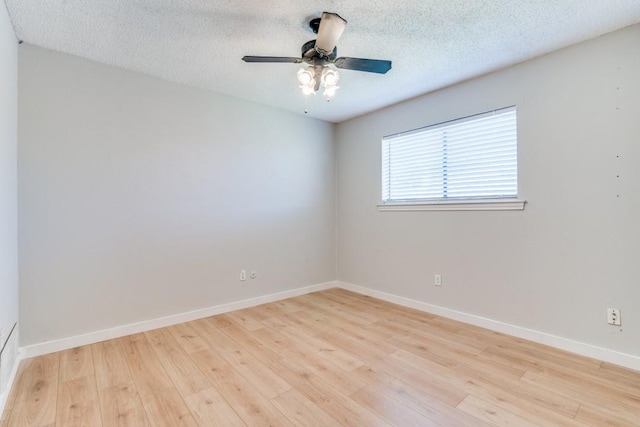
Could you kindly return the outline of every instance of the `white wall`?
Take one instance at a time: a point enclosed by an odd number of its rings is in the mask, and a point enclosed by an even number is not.
[[[338,220],[338,277],[341,281],[585,343],[640,357],[640,166],[640,26],[636,25],[591,41],[343,123],[337,126]],[[515,104],[518,112],[519,176],[520,196],[529,202],[523,212],[378,212],[376,206],[380,199],[380,150],[381,136]],[[606,325],[606,307],[619,307],[622,314],[622,329]],[[433,274],[443,274],[443,287],[433,287]]]
[[[329,281],[335,279],[335,190],[332,126],[324,122],[130,72],[24,44],[19,50],[19,216],[21,345],[29,345]],[[257,280],[239,281],[239,269],[256,270]]]
[[[0,361],[0,413],[8,391],[9,373],[12,371],[17,352],[17,328],[9,338],[9,333],[18,320],[18,285],[17,232],[17,73],[17,41],[3,1],[0,5],[0,328],[1,332],[0,350],[4,347]]]

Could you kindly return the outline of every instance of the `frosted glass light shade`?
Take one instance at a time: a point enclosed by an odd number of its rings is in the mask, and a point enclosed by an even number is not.
[[[304,86],[305,85],[309,85],[313,83],[315,74],[314,72],[314,68],[310,66],[308,67],[299,69],[297,73],[297,78],[300,84]]]

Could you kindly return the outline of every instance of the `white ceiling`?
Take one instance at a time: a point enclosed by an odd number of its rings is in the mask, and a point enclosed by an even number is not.
[[[5,0],[19,39],[25,42],[192,86],[199,87],[303,114],[306,103],[297,85],[295,74],[300,66],[295,64],[248,64],[240,60],[245,55],[299,56],[302,43],[315,38],[307,22],[325,11],[338,13],[349,22],[338,46],[338,56],[393,60],[393,69],[384,75],[345,70],[341,72],[340,88],[335,98],[328,104],[320,93],[309,98],[307,104],[309,116],[333,122],[338,122],[618,29],[640,21],[640,0],[391,0],[323,1],[246,0],[234,1],[198,0]]]

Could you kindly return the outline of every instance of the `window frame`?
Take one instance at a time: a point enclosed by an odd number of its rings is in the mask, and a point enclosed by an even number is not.
[[[380,194],[381,200],[377,206],[379,211],[412,211],[433,210],[437,211],[450,210],[523,210],[527,200],[520,199],[519,172],[519,161],[516,156],[516,196],[488,196],[461,198],[445,198],[387,201],[382,200],[383,193]],[[409,135],[447,127],[455,124],[477,120],[490,115],[511,110],[516,111],[516,105],[505,107],[446,121],[410,130],[382,136],[380,147],[382,151],[385,144],[385,138],[403,135]],[[379,190],[385,191],[383,187],[385,182],[383,166],[384,166],[383,154],[381,151],[380,180]],[[518,147],[518,139],[516,135],[516,151]],[[517,113],[516,115],[516,133],[517,131]]]

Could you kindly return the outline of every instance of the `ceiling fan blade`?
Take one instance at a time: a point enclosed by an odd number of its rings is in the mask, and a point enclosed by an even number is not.
[[[245,56],[241,59],[246,62],[267,63],[299,63],[303,62],[302,58],[288,57],[283,57],[261,56]]]
[[[337,14],[333,13],[323,12],[320,22],[315,47],[318,52],[326,56],[330,55],[333,51],[346,26],[347,21],[345,20]]]
[[[392,61],[384,60],[369,59],[357,58],[341,57],[334,60],[334,65],[339,68],[361,71],[384,74],[392,68]]]

